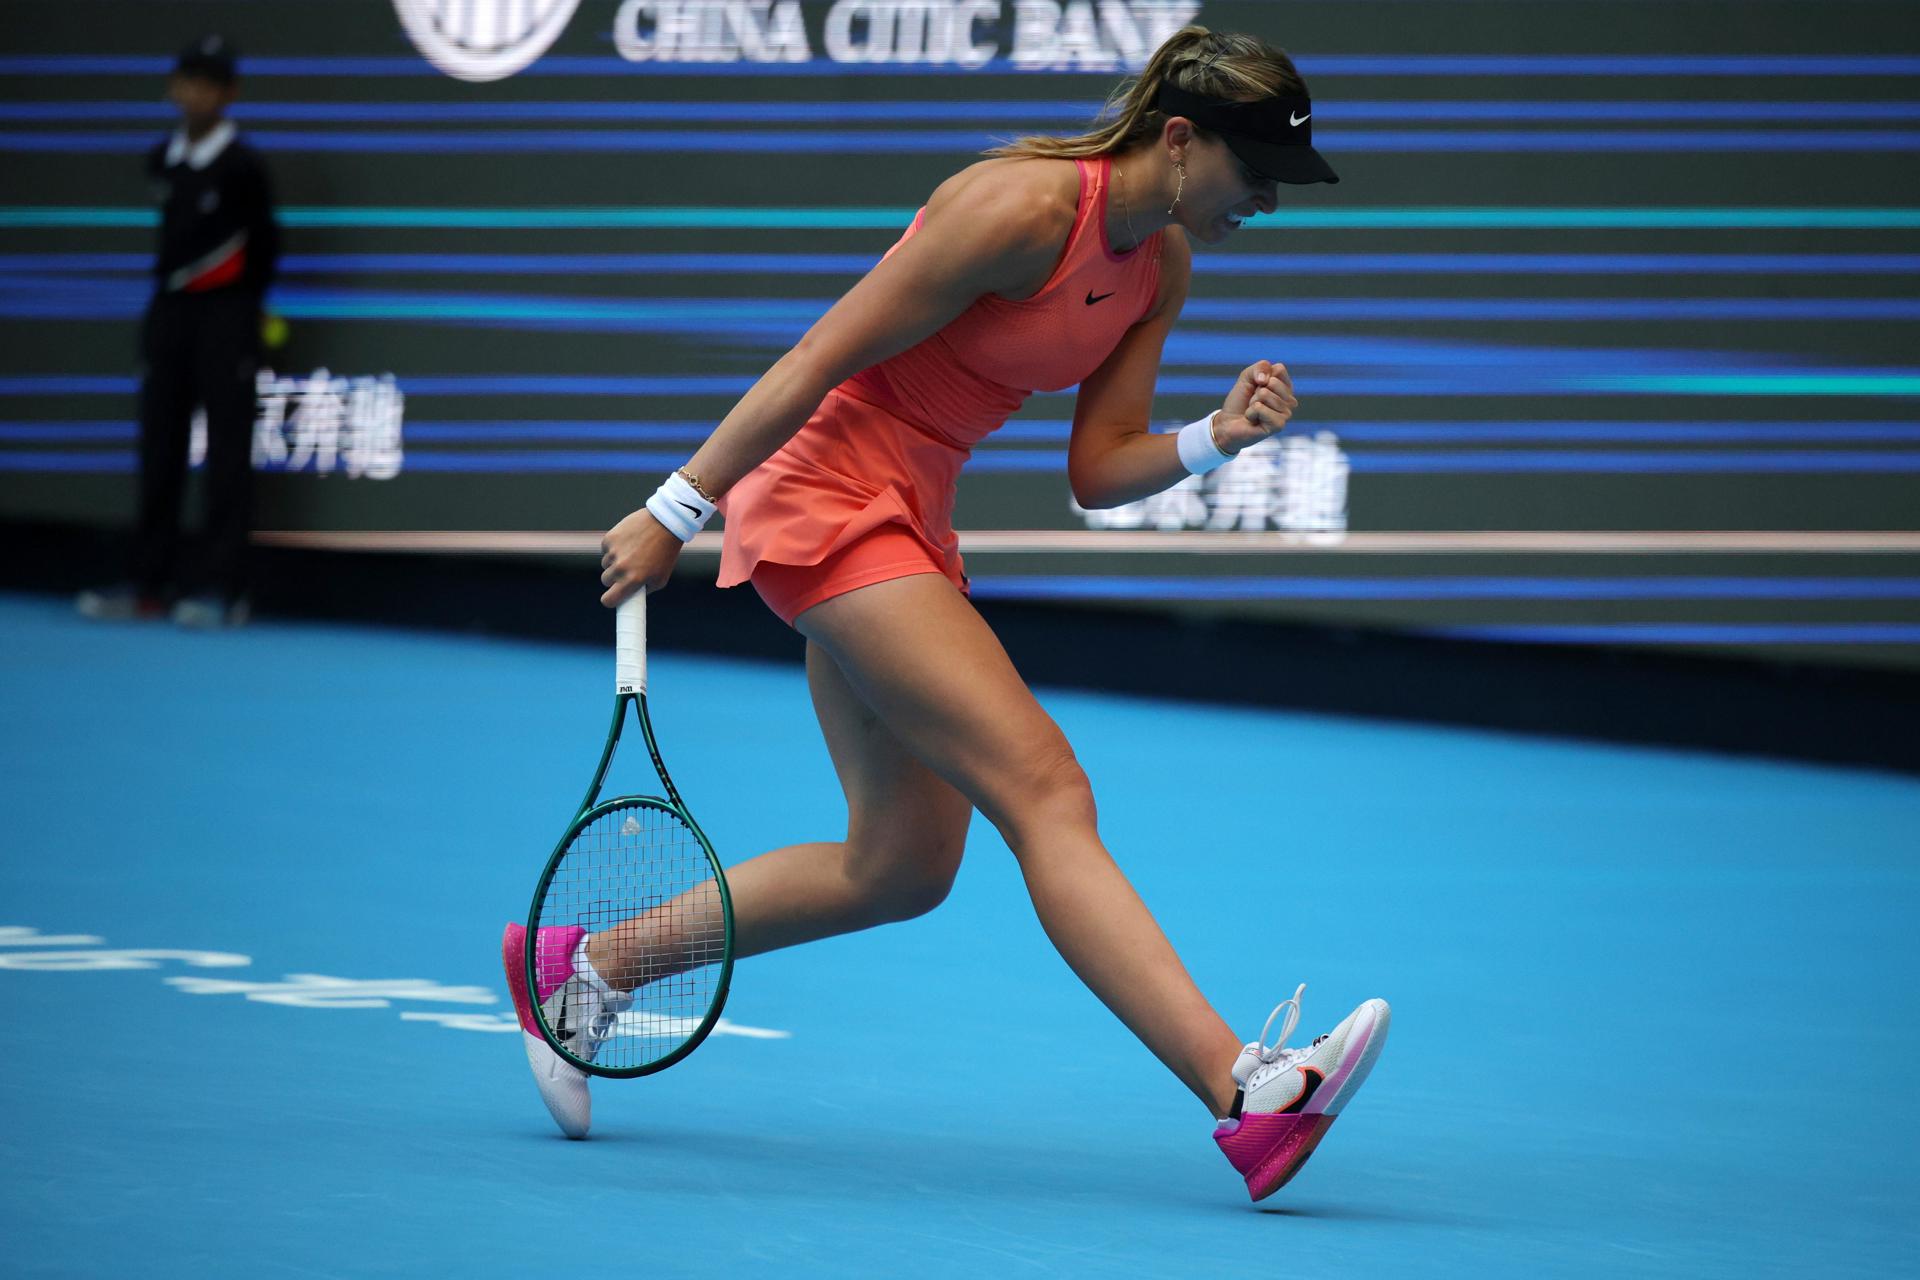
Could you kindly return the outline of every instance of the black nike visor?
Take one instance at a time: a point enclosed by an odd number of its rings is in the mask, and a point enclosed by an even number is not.
[[[1340,178],[1311,144],[1312,101],[1305,97],[1276,97],[1251,101],[1224,100],[1191,93],[1169,83],[1162,87],[1155,104],[1166,115],[1184,117],[1220,136],[1237,157],[1259,176],[1286,184],[1338,183]]]

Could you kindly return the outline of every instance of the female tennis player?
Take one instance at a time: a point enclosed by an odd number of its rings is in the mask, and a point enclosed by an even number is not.
[[[1295,991],[1277,1042],[1242,1044],[1207,1001],[1100,839],[1091,787],[1064,735],[1032,695],[971,603],[951,518],[957,476],[973,448],[1036,391],[1079,386],[1067,464],[1072,491],[1086,508],[1112,507],[1162,490],[1283,429],[1298,405],[1286,367],[1265,359],[1239,372],[1217,410],[1173,435],[1148,430],[1161,351],[1188,293],[1192,240],[1220,244],[1249,216],[1276,209],[1279,185],[1338,181],[1311,143],[1312,103],[1289,57],[1258,39],[1191,26],[1170,37],[1089,134],[1017,140],[942,183],[892,250],[759,380],[677,473],[604,537],[604,605],[665,584],[683,545],[719,507],[726,515],[720,585],[748,582],[805,640],[811,694],[849,809],[844,839],[786,846],[729,869],[738,957],[918,916],[948,895],[974,808],[993,822],[1018,860],[1043,928],[1075,973],[1216,1116],[1215,1137],[1257,1201],[1291,1178],[1366,1077],[1388,1034],[1388,1004],[1371,999],[1309,1047],[1285,1048],[1300,1011]],[[582,987],[621,1001],[624,989],[676,972],[688,911],[663,909],[592,937],[575,954]],[[571,1135],[585,1134],[585,1077],[529,1036],[543,1095]],[[572,1051],[591,1062],[592,1010]]]

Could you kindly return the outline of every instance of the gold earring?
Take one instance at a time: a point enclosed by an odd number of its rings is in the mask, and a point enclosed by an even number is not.
[[[1179,179],[1175,197],[1167,212],[1170,217],[1176,210],[1183,192],[1185,175],[1183,162],[1176,162],[1176,167]]]

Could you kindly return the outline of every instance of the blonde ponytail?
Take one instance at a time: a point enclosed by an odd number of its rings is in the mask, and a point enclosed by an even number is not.
[[[1250,35],[1214,32],[1193,24],[1173,34],[1158,48],[1137,77],[1120,83],[1096,118],[1096,128],[1072,137],[1023,136],[985,152],[991,157],[1084,158],[1120,152],[1158,133],[1166,118],[1155,106],[1162,86],[1170,80],[1177,87],[1196,94],[1230,101],[1251,101],[1280,96],[1309,96],[1297,69],[1284,51]]]

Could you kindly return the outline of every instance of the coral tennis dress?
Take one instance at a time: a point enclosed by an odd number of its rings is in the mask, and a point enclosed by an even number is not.
[[[1018,302],[988,294],[918,345],[873,366],[834,389],[793,439],[729,490],[721,505],[726,517],[719,585],[727,588],[748,580],[789,626],[807,608],[862,586],[919,573],[941,573],[964,592],[967,583],[951,519],[958,475],[975,445],[1007,420],[1033,391],[1060,391],[1075,385],[1104,363],[1126,331],[1152,311],[1158,293],[1162,236],[1158,232],[1125,256],[1114,253],[1105,232],[1110,159],[1077,160],[1080,183],[1075,222],[1056,268],[1036,295]],[[923,208],[889,255],[916,233],[926,216]]]

